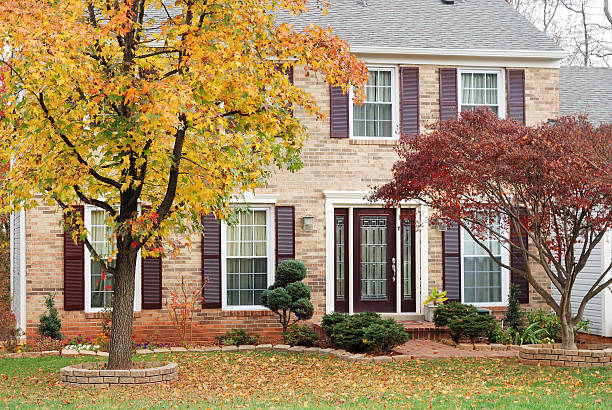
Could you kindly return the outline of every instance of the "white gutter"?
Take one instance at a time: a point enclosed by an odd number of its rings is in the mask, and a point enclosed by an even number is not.
[[[356,46],[351,48],[352,53],[375,54],[398,55],[412,55],[417,56],[421,55],[434,56],[476,57],[503,58],[543,59],[557,60],[565,58],[568,53],[564,51],[512,50],[482,49],[454,49],[432,48],[414,48],[392,47],[382,47]]]

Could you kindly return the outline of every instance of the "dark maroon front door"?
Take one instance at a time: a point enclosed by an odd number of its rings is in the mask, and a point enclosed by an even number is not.
[[[395,209],[356,209],[354,213],[353,226],[354,242],[354,312],[364,311],[391,312],[396,312],[396,266],[395,254],[396,250],[395,241]]]

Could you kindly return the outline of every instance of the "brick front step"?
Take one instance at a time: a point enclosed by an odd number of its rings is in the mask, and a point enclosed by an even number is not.
[[[429,340],[440,341],[438,340],[446,339],[450,337],[450,333],[448,327],[443,327],[437,328],[433,323],[424,321],[400,321],[399,323],[403,324],[405,329],[411,336],[412,340]]]

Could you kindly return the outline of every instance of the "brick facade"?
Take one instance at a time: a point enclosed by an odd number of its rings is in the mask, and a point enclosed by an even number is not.
[[[296,258],[304,262],[309,270],[305,282],[311,287],[316,322],[320,319],[326,308],[325,291],[326,286],[325,263],[325,197],[322,191],[366,191],[389,180],[391,167],[397,158],[394,141],[369,141],[329,138],[329,122],[307,118],[299,108],[296,114],[310,130],[310,138],[305,142],[302,154],[304,168],[295,174],[283,170],[275,173],[268,187],[258,192],[278,195],[277,205],[295,205],[296,235]],[[56,301],[63,323],[63,333],[68,337],[78,334],[93,336],[99,331],[100,315],[81,312],[63,312],[63,232],[60,226],[61,217],[52,206],[42,206],[27,212],[27,295],[27,338],[35,336],[39,316],[44,310],[44,296],[51,292],[56,292]],[[178,257],[163,260],[163,308],[159,310],[144,310],[135,314],[134,329],[137,340],[157,342],[177,342],[165,305],[170,290],[179,284],[181,275],[187,280],[198,284],[201,279],[201,241],[194,241],[191,250],[183,249]],[[273,313],[265,311],[230,312],[219,309],[209,309],[196,313],[197,327],[194,331],[194,342],[202,343],[211,342],[213,337],[232,328],[245,328],[262,336],[263,341],[277,341],[280,328]],[[526,116],[528,124],[532,125],[558,116],[558,69],[526,68]],[[438,66],[420,65],[420,114],[421,130],[425,130],[427,124],[439,118],[439,93]],[[329,89],[320,74],[314,73],[307,77],[302,69],[296,69],[294,75],[295,84],[309,91],[315,98],[324,112],[329,112]],[[435,286],[442,288],[442,266],[441,233],[434,229],[429,229],[428,290]],[[303,231],[301,224],[301,218],[314,215],[314,231]],[[543,300],[532,292],[532,306],[542,306]],[[538,275],[545,281],[545,273],[538,271]]]

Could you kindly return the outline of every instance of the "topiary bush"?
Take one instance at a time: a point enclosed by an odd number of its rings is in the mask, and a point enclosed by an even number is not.
[[[477,314],[477,308],[472,305],[467,305],[457,302],[450,302],[450,303],[443,305],[438,306],[434,312],[433,321],[436,327],[441,327],[448,326],[448,324],[451,319],[462,318],[473,314]]]
[[[290,331],[284,332],[282,336],[285,343],[294,346],[299,346],[312,347],[319,338],[318,334],[310,327],[306,325],[302,326],[298,325],[291,327]]]
[[[495,334],[496,324],[494,317],[491,315],[479,315],[475,313],[469,315],[457,318],[453,318],[448,321],[448,326],[450,330],[451,337],[455,342],[459,342],[461,338],[466,337],[470,339],[473,344],[476,340],[485,339],[489,340]]]
[[[329,315],[324,315],[322,322],[322,327],[331,340],[334,345],[354,353],[388,353],[395,347],[409,341],[409,335],[401,324],[397,323],[394,318],[384,319],[377,313],[373,312],[364,312],[352,315],[337,313]]]
[[[63,337],[60,331],[61,329],[61,321],[58,316],[58,312],[56,308],[55,309],[54,295],[50,294],[45,298],[45,305],[47,308],[47,313],[40,316],[40,321],[38,329],[40,336],[45,337],[49,337],[60,341]]]
[[[307,320],[311,318],[314,312],[314,307],[310,300],[311,294],[310,290],[302,281],[306,275],[306,269],[303,263],[295,260],[286,260],[280,263],[275,273],[275,283],[262,293],[260,300],[260,304],[271,310],[279,316],[279,320],[283,329],[283,333],[287,333],[289,327],[301,320]]]
[[[215,336],[215,338],[219,344],[228,346],[253,345],[258,343],[259,339],[259,335],[252,335],[248,333],[245,329],[232,329],[224,334]]]

